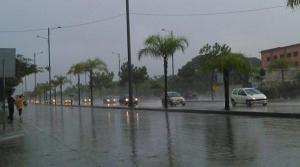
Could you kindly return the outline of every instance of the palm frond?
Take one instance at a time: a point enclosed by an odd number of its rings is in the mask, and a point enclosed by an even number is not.
[[[291,8],[296,8],[294,7],[300,6],[300,0],[287,0],[287,6]]]

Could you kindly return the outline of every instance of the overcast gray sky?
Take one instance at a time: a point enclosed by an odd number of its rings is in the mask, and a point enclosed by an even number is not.
[[[146,37],[153,34],[167,34],[161,31],[162,28],[173,30],[175,35],[187,37],[190,45],[184,54],[179,52],[175,54],[176,70],[197,55],[200,48],[207,43],[219,42],[229,44],[233,51],[240,52],[253,57],[259,57],[259,51],[265,49],[279,46],[292,44],[300,42],[299,22],[300,8],[295,10],[285,7],[250,13],[244,13],[224,15],[173,17],[131,15],[132,56],[133,62],[137,66],[146,65],[151,76],[163,74],[163,66],[161,60],[146,58],[138,62],[136,52],[143,47],[143,42]],[[6,0],[1,2],[0,11],[0,31],[9,30],[18,30],[64,26],[83,23],[98,20],[125,13],[125,0],[70,0],[66,1],[56,0]],[[111,52],[119,52],[125,60],[127,56],[126,32],[125,15],[117,18],[106,21],[73,28],[58,29],[51,31],[51,47],[53,76],[59,74],[65,74],[72,64],[91,58],[99,57],[107,63],[110,70],[117,72],[118,68],[117,56]],[[286,0],[226,0],[202,0],[130,0],[130,7],[132,12],[145,13],[176,14],[209,13],[252,9],[285,5]],[[44,51],[44,54],[37,56],[37,65],[42,66],[48,65],[47,52],[47,44],[45,40],[39,39],[36,35],[47,36],[47,31],[39,31],[37,32],[15,33],[0,33],[0,48],[16,48],[18,53],[32,58],[34,52]],[[39,83],[47,80],[47,74],[38,74]],[[29,88],[33,87],[33,77],[29,77]]]

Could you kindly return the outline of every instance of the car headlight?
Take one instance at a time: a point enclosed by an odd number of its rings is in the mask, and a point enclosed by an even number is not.
[[[130,100],[127,98],[124,100],[127,102]]]
[[[135,98],[135,101],[138,101],[138,98]]]
[[[108,102],[110,102],[110,99],[105,100]]]
[[[252,97],[252,100],[256,100],[256,98]]]

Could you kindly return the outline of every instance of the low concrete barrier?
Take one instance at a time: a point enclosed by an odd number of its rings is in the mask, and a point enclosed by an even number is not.
[[[134,108],[124,107],[119,106],[121,107],[115,106],[117,107],[97,106],[92,106],[94,107],[88,106],[81,106],[75,105],[69,106],[61,105],[57,105],[55,106],[72,107],[91,108],[111,109],[133,110],[155,111],[160,111],[160,112],[164,111],[173,112],[190,113],[201,114],[215,114],[226,115],[237,116],[256,117],[262,117],[281,118],[285,118],[300,119],[300,113],[281,113],[267,112],[263,112],[243,111],[233,111],[219,110],[199,109],[172,109],[156,108],[138,107]]]

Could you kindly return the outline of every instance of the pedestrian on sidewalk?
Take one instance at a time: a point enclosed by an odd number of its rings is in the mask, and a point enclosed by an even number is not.
[[[9,114],[8,119],[12,121],[13,120],[14,110],[15,99],[13,98],[11,93],[9,93],[7,99],[8,106],[9,112]]]
[[[22,116],[21,118],[22,114],[22,112],[24,108],[24,106],[25,100],[23,95],[22,95],[18,96],[18,98],[16,100],[16,106],[19,112],[19,117],[21,121]]]

